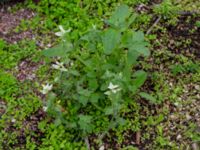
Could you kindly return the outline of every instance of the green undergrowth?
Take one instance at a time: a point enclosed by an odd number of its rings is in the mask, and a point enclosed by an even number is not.
[[[18,83],[17,81],[12,75],[1,70],[0,71],[0,87],[1,87],[0,91],[0,95],[1,99],[4,99],[8,101],[8,100],[12,99],[19,90]]]
[[[89,138],[91,149],[99,149],[100,145],[116,143],[119,149],[136,149],[141,146],[145,149],[185,149],[185,140],[190,144],[193,142],[199,142],[199,134],[196,130],[196,124],[193,120],[188,124],[176,124],[178,128],[182,129],[183,143],[174,139],[169,139],[171,132],[168,136],[165,129],[172,121],[167,118],[173,111],[167,106],[173,107],[186,106],[194,102],[198,97],[198,91],[189,89],[190,86],[194,86],[197,90],[200,83],[200,63],[194,58],[188,57],[181,54],[177,54],[167,49],[166,45],[169,39],[167,35],[168,32],[165,25],[176,25],[178,17],[177,12],[185,9],[189,10],[193,9],[192,3],[186,0],[179,3],[176,1],[165,0],[159,4],[148,6],[151,2],[147,0],[124,0],[89,1],[74,0],[68,1],[62,0],[58,1],[54,0],[51,1],[43,0],[36,4],[29,0],[12,8],[11,7],[10,12],[14,12],[22,8],[28,8],[37,12],[36,16],[29,20],[22,20],[19,26],[15,28],[15,32],[21,32],[31,29],[36,36],[35,41],[24,40],[14,44],[7,43],[3,40],[0,40],[0,100],[6,102],[0,109],[0,149],[28,149],[55,150],[63,149],[71,150],[80,149],[85,150],[88,146],[85,141]],[[143,55],[147,55],[148,51],[146,51],[143,41],[148,41],[152,55],[148,58],[138,57],[139,63],[133,65],[131,80],[120,80],[121,72],[123,76],[128,76],[127,68],[122,65],[127,60],[131,63],[136,63],[131,59],[126,57],[126,53],[120,52],[121,49],[127,50],[130,46],[126,47],[131,35],[136,36],[135,41],[142,43]],[[55,38],[54,33],[58,31],[58,25],[62,25],[65,30],[72,29],[68,37],[70,42],[64,46],[70,49],[73,44],[73,51],[68,52],[68,58],[63,59],[62,45],[52,49],[58,50],[59,56],[52,59],[42,57],[39,49],[45,49],[50,42],[50,47],[57,44],[64,39]],[[129,26],[128,33],[123,27],[119,29],[113,22],[108,20],[114,10],[123,3],[128,5],[132,16],[134,13],[134,22]],[[37,80],[32,81],[25,81],[21,82],[16,79],[17,66],[22,61],[27,59],[36,63],[42,61],[45,63],[40,65],[36,71]],[[107,88],[110,82],[123,88],[117,98],[106,96]],[[55,83],[52,92],[55,93],[42,98],[37,94],[41,94],[42,84]],[[70,73],[56,71],[52,66],[57,62],[64,62],[64,69],[70,67]],[[161,17],[160,22],[154,27],[149,35],[145,36],[142,32],[146,33],[158,17]],[[44,118],[32,122],[30,118],[40,112],[46,115]],[[147,10],[137,12],[137,9],[140,4],[148,5]],[[139,146],[135,142],[136,133],[141,133]],[[132,79],[134,79],[134,85],[137,84],[137,88],[131,86]],[[1,114],[1,108],[6,108],[5,112]],[[42,43],[42,47],[38,47],[38,42]],[[116,37],[127,35],[127,37],[119,38]],[[127,89],[131,90],[132,94],[128,93]],[[163,33],[161,37],[156,33]],[[46,51],[46,55],[53,55]],[[110,70],[107,73],[103,74],[106,70]],[[50,110],[45,110],[47,105]],[[160,38],[164,46],[159,42]],[[185,119],[179,113],[181,119]],[[190,90],[191,95],[186,93]],[[102,43],[100,39],[105,38]],[[125,17],[127,22],[130,19]],[[117,44],[117,48],[112,46]],[[134,52],[129,52],[130,56]],[[33,130],[33,126],[38,130]],[[20,141],[21,137],[25,141]],[[137,46],[141,48],[139,44]]]
[[[34,41],[28,41],[26,40],[18,42],[20,43],[14,44],[9,44],[2,40],[0,40],[0,65],[1,69],[7,70],[11,69],[15,67],[24,59],[25,59],[36,56],[37,55],[37,51],[36,46]]]

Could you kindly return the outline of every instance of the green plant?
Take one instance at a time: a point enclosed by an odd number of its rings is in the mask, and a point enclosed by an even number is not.
[[[0,98],[9,101],[7,100],[11,100],[18,92],[19,86],[16,79],[11,75],[8,73],[3,72],[5,71],[0,70],[0,88],[1,86],[0,91]]]
[[[157,125],[157,132],[158,136],[156,137],[155,141],[154,141],[156,145],[156,149],[169,149],[167,148],[172,149],[176,149],[174,143],[171,143],[168,138],[164,137],[163,132],[163,127],[159,125],[158,127]]]
[[[200,143],[200,135],[199,128],[196,124],[192,123],[189,123],[189,125],[188,130],[184,133],[186,137],[190,138],[190,140],[191,138],[193,142],[195,142]]]
[[[70,39],[69,30],[64,30],[62,26],[60,26],[61,32],[55,34],[62,36],[62,42],[55,47],[43,51],[43,54],[48,57],[60,57],[60,61],[52,65],[52,67],[60,71],[59,75],[55,80],[53,87],[53,91],[48,94],[47,112],[55,117],[56,124],[64,124],[69,131],[73,132],[76,137],[84,137],[93,132],[98,132],[107,131],[117,125],[124,123],[124,119],[120,116],[120,110],[127,104],[129,100],[134,100],[136,95],[140,92],[140,88],[147,78],[147,74],[142,70],[133,70],[134,66],[136,66],[138,57],[143,56],[145,57],[151,55],[147,47],[148,43],[144,39],[144,34],[140,31],[134,31],[129,28],[135,18],[135,14],[132,15],[127,5],[121,5],[109,19],[104,21],[109,27],[102,31],[101,30],[97,30],[95,26],[77,41],[72,42]],[[51,90],[51,86],[49,84],[43,88],[43,92],[46,93]],[[145,98],[153,98],[146,93]],[[144,97],[144,93],[139,94]]]
[[[196,21],[195,24],[195,26],[199,28],[200,26],[200,21]]]
[[[199,69],[200,69],[200,65],[197,63],[190,62],[183,64],[179,64],[170,66],[171,71],[173,74],[174,75],[185,73],[198,73]]]
[[[155,13],[160,15],[165,19],[176,17],[178,16],[178,12],[177,14],[179,8],[175,5],[173,4],[172,0],[165,0],[160,4],[156,5],[153,10]]]
[[[7,70],[8,69],[10,69],[16,66],[22,59],[30,57],[37,53],[36,50],[36,46],[34,41],[28,41],[24,40],[19,42],[20,43],[14,44],[9,44],[2,40],[0,40],[0,67]]]
[[[35,17],[39,19],[34,19],[28,23],[29,27],[33,28],[35,27],[39,28],[41,32],[45,31],[46,33],[50,29],[52,30],[59,25],[64,25],[65,28],[69,28],[69,27],[73,28],[73,33],[71,33],[71,38],[76,40],[81,36],[83,35],[85,31],[95,24],[97,26],[102,28],[103,24],[101,20],[106,18],[110,16],[112,11],[118,6],[122,3],[126,4],[132,7],[133,7],[141,3],[148,3],[148,0],[109,0],[108,1],[94,0],[93,1],[89,0],[82,1],[80,0],[58,0],[60,1],[54,0],[40,0],[40,1],[37,5],[31,0],[29,0],[27,4],[28,7],[38,12],[38,16],[37,17]],[[145,17],[144,19],[140,19],[137,21],[146,23],[148,18],[148,22],[149,22],[149,18]],[[37,22],[39,22],[40,21],[39,27]],[[23,28],[23,24],[22,22],[22,26]]]
[[[86,150],[86,146],[85,148],[84,143],[78,142],[71,142],[71,139],[74,138],[73,135],[68,132],[67,133],[64,125],[57,126],[53,124],[48,124],[44,121],[42,122],[40,122],[39,127],[42,131],[45,131],[46,135],[43,139],[42,137],[42,143],[39,147],[41,148],[39,149],[46,150],[62,149],[73,150]],[[31,141],[30,144],[32,143]]]

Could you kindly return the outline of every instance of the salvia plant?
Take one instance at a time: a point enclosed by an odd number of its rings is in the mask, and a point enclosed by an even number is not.
[[[127,122],[120,114],[120,110],[137,96],[141,96],[150,100],[154,99],[148,93],[140,92],[140,88],[144,83],[147,77],[146,71],[134,69],[138,62],[138,57],[146,57],[150,55],[150,53],[147,47],[148,43],[145,41],[143,32],[134,30],[129,27],[134,22],[135,16],[126,5],[121,5],[114,13],[109,20],[105,20],[105,27],[103,30],[99,30],[94,26],[77,41],[70,41],[70,29],[66,30],[61,26],[59,26],[60,31],[55,34],[63,39],[60,44],[52,48],[43,51],[43,55],[58,60],[51,66],[59,72],[52,84],[43,85],[42,93],[47,94],[48,101],[44,108],[47,112],[55,117],[55,122],[58,124],[64,124],[67,130],[71,131],[77,135],[77,137],[84,137],[91,133],[106,131],[118,125],[122,125]]]

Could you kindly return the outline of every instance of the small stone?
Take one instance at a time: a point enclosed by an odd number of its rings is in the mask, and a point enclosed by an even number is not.
[[[200,90],[200,86],[199,85],[195,85],[195,89],[198,90]]]
[[[103,144],[99,149],[100,150],[104,150],[105,148]]]
[[[175,115],[170,115],[170,118],[173,120],[177,118]]]
[[[183,137],[179,134],[176,138],[178,140],[182,138]]]
[[[175,106],[179,106],[179,103],[177,102],[174,103]]]
[[[186,117],[186,119],[189,120],[192,118],[187,112]]]
[[[53,46],[49,43],[50,44],[47,44],[48,49],[49,48]]]
[[[198,147],[197,143],[193,143],[192,145],[192,149],[195,150],[199,150],[199,145]]]

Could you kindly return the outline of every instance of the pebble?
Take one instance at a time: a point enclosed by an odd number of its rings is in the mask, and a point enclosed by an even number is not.
[[[103,144],[99,149],[100,150],[105,150],[105,148]]]
[[[178,140],[182,138],[183,137],[179,134],[176,138]]]
[[[187,113],[186,114],[186,119],[189,120],[193,118]]]
[[[195,150],[199,150],[199,145],[198,147],[197,143],[193,143],[192,145],[192,149]]]
[[[200,90],[200,86],[199,85],[195,85],[195,89],[198,90]]]

